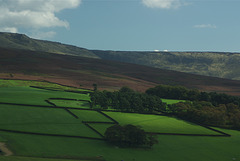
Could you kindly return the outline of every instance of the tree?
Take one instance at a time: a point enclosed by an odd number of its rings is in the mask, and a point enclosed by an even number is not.
[[[114,125],[108,128],[104,134],[106,141],[114,145],[116,145],[122,147],[137,147],[145,145],[150,147],[157,143],[157,139],[151,135],[152,136],[147,136],[147,135],[144,130],[139,127],[132,125],[129,124],[124,126],[118,125]]]
[[[94,83],[93,86],[94,89],[92,90],[97,91],[97,84]]]

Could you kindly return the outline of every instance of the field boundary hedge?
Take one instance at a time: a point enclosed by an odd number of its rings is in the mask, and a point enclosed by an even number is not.
[[[221,135],[207,134],[191,134],[175,133],[163,133],[151,132],[147,132],[145,133],[156,135],[171,135],[188,136],[203,136],[220,137],[231,137],[231,135],[226,133],[219,130],[214,129],[208,126],[193,122],[191,122],[197,125],[210,130],[216,132],[220,134]],[[148,113],[145,115],[153,115],[164,116],[178,118],[173,115],[165,114],[152,114]],[[101,111],[100,111],[102,114],[114,121],[114,119],[108,115],[104,113]],[[142,114],[144,113],[128,112],[121,112],[123,113],[127,113],[131,114],[133,113],[138,114]],[[116,112],[114,111],[110,111],[104,110],[102,111],[111,112]],[[120,124],[117,122],[116,120],[116,124]],[[118,110],[117,112],[119,112]],[[182,118],[181,120],[183,120]],[[186,121],[185,119],[184,121]],[[189,122],[188,120],[187,122]]]
[[[108,115],[99,110],[96,110],[96,111],[106,117],[111,120],[116,124],[118,124],[120,123]]]
[[[97,112],[101,115],[102,115],[107,118],[111,120],[113,122],[107,122],[93,121],[82,121],[82,123],[86,125],[86,126],[92,130],[97,134],[101,136],[103,139],[105,138],[104,135],[103,135],[97,130],[90,125],[91,124],[119,124],[118,122],[111,117],[101,111],[97,110],[92,110]]]
[[[57,106],[53,103],[47,100],[44,100],[48,103],[53,106],[37,105],[22,104],[12,103],[8,103],[0,102],[0,104],[13,105],[25,106],[30,107],[40,107],[49,108],[64,109],[74,117],[77,119],[80,118],[68,109],[83,110],[88,110],[97,112],[105,117],[109,119],[114,122],[106,122],[88,121],[82,121],[83,124],[102,137],[102,140],[104,140],[104,136],[98,131],[88,124],[91,123],[91,124],[95,123],[100,124],[98,123],[105,124],[118,124],[118,122],[109,116],[98,110],[90,109],[71,108],[65,107],[61,107]],[[93,137],[74,136],[68,135],[52,134],[36,133],[32,132],[28,132],[13,130],[0,129],[0,131],[10,132],[15,133],[29,134],[36,135],[56,136],[69,137],[74,137],[90,139]],[[95,138],[98,139],[99,141],[99,138]]]
[[[201,136],[216,137],[230,137],[232,136],[228,134],[226,135],[222,135],[224,134],[220,135],[208,134],[190,134],[176,133],[162,133],[150,132],[146,132],[147,134],[158,135],[168,135],[183,136]]]
[[[48,98],[48,101],[53,100],[60,100],[73,101],[85,102],[89,103],[89,107],[91,108],[91,102],[88,100],[76,99],[62,98]]]
[[[86,110],[95,111],[107,118],[111,120],[111,121],[108,122],[82,121],[82,123],[93,131],[97,134],[103,138],[96,138],[80,136],[63,135],[57,134],[48,134],[40,133],[28,132],[13,130],[0,129],[0,131],[10,132],[15,133],[29,134],[36,135],[51,136],[66,137],[70,137],[91,139],[100,140],[104,140],[104,136],[97,130],[90,125],[88,124],[119,124],[119,122],[102,111],[113,112],[121,112],[119,111],[110,111],[106,110],[88,109],[82,108],[64,107],[60,107],[55,104],[49,101],[52,99],[53,100],[72,100],[76,101],[78,99],[58,98],[49,98],[48,100],[44,100],[49,104],[52,106],[42,105],[34,105],[24,104],[12,103],[8,103],[0,102],[0,104],[13,105],[25,106],[30,107],[40,107],[49,108],[64,109],[70,114],[77,119],[80,118],[72,112],[71,113],[70,109],[79,110]],[[219,133],[221,135],[216,135],[212,134],[208,135],[209,134],[192,134],[172,133],[161,133],[151,132],[147,132],[145,133],[156,135],[165,135],[184,136],[198,136],[217,137],[230,137],[232,136],[219,130],[214,129],[208,126],[203,125],[195,122],[192,122],[195,124],[202,127],[206,128],[215,132]],[[171,115],[165,114],[156,114],[146,113],[144,114],[151,115],[167,116],[169,117]],[[134,112],[124,112],[120,111],[123,113],[136,113]],[[85,102],[91,102],[85,100]],[[144,113],[139,113],[142,114]]]
[[[69,110],[67,109],[69,108],[63,107],[63,109],[64,109],[70,114],[77,119],[79,118],[79,117]],[[57,105],[53,103],[48,100],[45,100],[46,102],[54,106],[54,107],[58,107],[59,106],[55,106]]]
[[[64,109],[65,108],[77,110],[83,110],[94,111],[98,111],[94,109],[79,108],[69,107],[54,106],[41,105],[37,105],[25,104],[14,103],[0,102],[0,104],[13,105],[23,106],[32,107],[36,107],[51,108]]]
[[[91,126],[86,122],[82,121],[83,124],[92,130],[97,134],[101,136],[103,139],[104,137],[101,133]]]
[[[58,91],[69,92],[83,94],[89,94],[93,92],[84,91],[80,91],[68,90],[62,90],[58,88],[50,87],[46,87],[34,86],[30,86],[28,87],[34,88],[47,90],[52,91]]]
[[[13,133],[26,134],[33,135],[48,136],[62,137],[75,138],[89,139],[94,140],[105,140],[102,138],[96,138],[92,137],[78,136],[70,135],[54,134],[48,134],[42,133],[32,132],[20,131],[16,130],[12,130],[0,129],[0,131]]]
[[[14,79],[4,78],[0,78],[0,79],[5,80],[14,80],[27,81],[42,82],[46,82],[50,84],[56,84],[62,86],[71,88],[80,89],[86,90],[93,91],[92,89],[80,88],[72,86],[62,84],[55,82],[53,82],[45,80],[32,80],[28,79],[30,80],[23,79],[19,79],[13,78]]]

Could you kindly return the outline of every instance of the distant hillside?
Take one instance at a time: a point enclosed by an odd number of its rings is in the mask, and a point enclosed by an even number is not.
[[[199,52],[132,52],[110,51],[93,51],[96,55],[103,59],[112,60],[131,63],[144,65],[158,68],[171,70],[184,72],[201,75],[232,79],[240,80],[240,53],[233,53]]]
[[[143,65],[153,67],[189,73],[208,76],[224,78],[238,80],[240,80],[240,53],[209,52],[145,52],[123,51],[112,51],[90,50],[85,49],[74,46],[62,44],[57,42],[53,42],[33,39],[26,36],[22,34],[0,33],[0,47],[8,48],[23,49],[35,51],[41,51],[67,55],[81,56],[84,57],[118,61]]]
[[[55,54],[51,53],[31,51],[29,50],[12,49],[0,48],[0,78],[17,79],[44,80],[77,87],[94,89],[92,85],[96,83],[98,85],[98,89],[117,90],[124,86],[128,86],[135,90],[142,91],[142,92],[151,87],[153,87],[159,84],[174,85],[181,85],[190,88],[194,88],[206,91],[213,91],[226,93],[228,94],[240,96],[240,81],[203,76],[179,72],[161,69],[139,65],[107,60],[87,58],[76,56]]]
[[[97,56],[90,51],[86,49],[77,47],[75,46],[62,44],[57,42],[46,41],[33,39],[23,34],[16,34],[10,33],[0,32],[0,47],[8,48],[23,49],[35,51],[41,51],[54,53],[66,55],[72,55],[86,57],[94,58],[98,58]]]

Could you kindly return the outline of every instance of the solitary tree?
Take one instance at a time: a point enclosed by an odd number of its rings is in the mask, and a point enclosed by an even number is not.
[[[94,89],[92,90],[97,91],[97,84],[94,83],[93,86]]]
[[[143,145],[151,147],[152,145],[157,143],[158,142],[156,138],[152,136],[148,136],[145,132],[144,130],[139,127],[132,125],[128,124],[130,125],[120,126],[122,125],[115,125],[108,128],[105,133],[105,137],[106,141],[114,145],[116,145],[122,147],[136,147],[143,146]]]

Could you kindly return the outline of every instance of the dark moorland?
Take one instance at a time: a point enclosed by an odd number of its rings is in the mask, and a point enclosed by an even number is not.
[[[118,61],[149,66],[159,68],[201,75],[224,78],[238,80],[240,80],[240,63],[239,65],[240,57],[240,53],[220,52],[181,52],[145,51],[141,52],[137,51],[115,51],[89,50],[84,48],[78,47],[72,45],[68,45],[57,42],[46,41],[42,40],[33,39],[23,34],[16,34],[10,33],[0,32],[0,47],[8,48],[23,49],[27,50],[36,51],[49,52],[58,54],[79,56],[84,57]]]
[[[174,85],[181,85],[190,88],[194,88],[205,91],[213,91],[225,93],[232,95],[240,96],[240,81],[211,77],[197,75],[161,69],[139,65],[106,60],[88,58],[84,57],[65,55],[56,54],[38,51],[23,50],[15,49],[0,48],[0,78],[20,79],[45,80],[72,86],[92,89],[92,84],[96,83],[100,89],[116,90],[121,88],[123,86],[127,86],[138,91],[144,91],[159,84]]]

